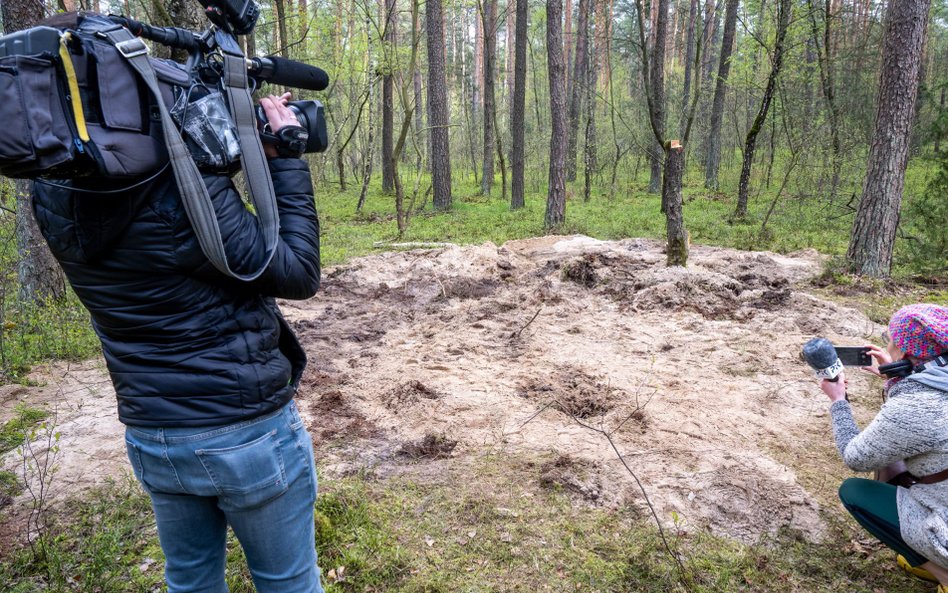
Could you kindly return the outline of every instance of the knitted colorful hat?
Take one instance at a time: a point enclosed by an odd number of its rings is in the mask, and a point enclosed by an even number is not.
[[[889,324],[889,333],[892,340],[900,350],[923,361],[930,359],[948,351],[948,308],[931,304],[912,304],[899,309],[892,317]]]

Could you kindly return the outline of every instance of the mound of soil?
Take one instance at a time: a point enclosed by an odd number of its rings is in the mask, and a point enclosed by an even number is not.
[[[821,334],[840,344],[859,344],[882,329],[859,312],[803,292],[820,270],[821,259],[812,251],[783,255],[694,246],[688,268],[667,268],[661,243],[642,240],[603,241],[577,236],[378,254],[326,271],[322,290],[313,300],[280,303],[310,357],[297,400],[318,446],[319,463],[325,472],[366,470],[465,462],[488,453],[517,461],[511,468],[539,467],[539,473],[511,477],[573,492],[579,499],[601,505],[644,505],[644,497],[606,439],[608,435],[641,482],[662,520],[686,529],[706,529],[748,542],[789,529],[818,541],[824,532],[823,513],[837,510],[835,488],[847,474],[832,445],[824,398],[797,354],[805,340]],[[36,379],[47,387],[0,390],[5,415],[17,401],[59,401],[59,427],[63,435],[62,488],[72,491],[127,467],[111,386],[98,360],[76,367],[55,367]],[[851,393],[861,424],[878,408],[878,381],[862,375],[851,378]],[[16,467],[15,455],[2,457],[2,470]],[[28,508],[22,495],[11,507]]]

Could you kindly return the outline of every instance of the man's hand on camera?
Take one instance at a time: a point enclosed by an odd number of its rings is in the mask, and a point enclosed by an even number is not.
[[[835,382],[824,379],[820,382],[820,387],[829,398],[833,402],[846,399],[846,394],[848,381],[845,377],[844,373],[840,373]]]
[[[286,126],[298,126],[299,128],[300,124],[295,114],[286,106],[291,97],[291,93],[286,93],[278,97],[272,95],[260,99],[260,104],[263,108],[268,120],[270,132],[275,134],[282,128]],[[277,148],[275,145],[264,143],[263,147],[265,155],[269,158],[276,158],[280,156]]]

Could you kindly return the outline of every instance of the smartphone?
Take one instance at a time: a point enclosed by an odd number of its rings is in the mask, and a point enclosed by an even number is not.
[[[835,349],[838,357],[844,366],[872,366],[872,358],[868,355],[869,349],[866,347],[843,347],[837,346]]]

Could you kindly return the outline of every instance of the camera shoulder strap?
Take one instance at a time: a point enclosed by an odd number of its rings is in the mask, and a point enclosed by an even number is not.
[[[251,189],[251,197],[261,225],[267,251],[267,257],[259,269],[248,274],[237,274],[230,269],[223,243],[219,224],[206,185],[161,97],[156,75],[148,57],[148,46],[123,27],[101,31],[141,77],[158,104],[166,147],[185,210],[193,227],[201,249],[216,268],[228,276],[244,281],[251,281],[260,276],[272,260],[278,239],[279,223],[273,187],[258,138],[256,142],[260,160],[243,160],[245,176]],[[243,132],[240,138],[241,152],[246,155],[249,151]],[[255,182],[255,178],[265,178],[265,185]],[[253,122],[252,113],[248,120]]]

